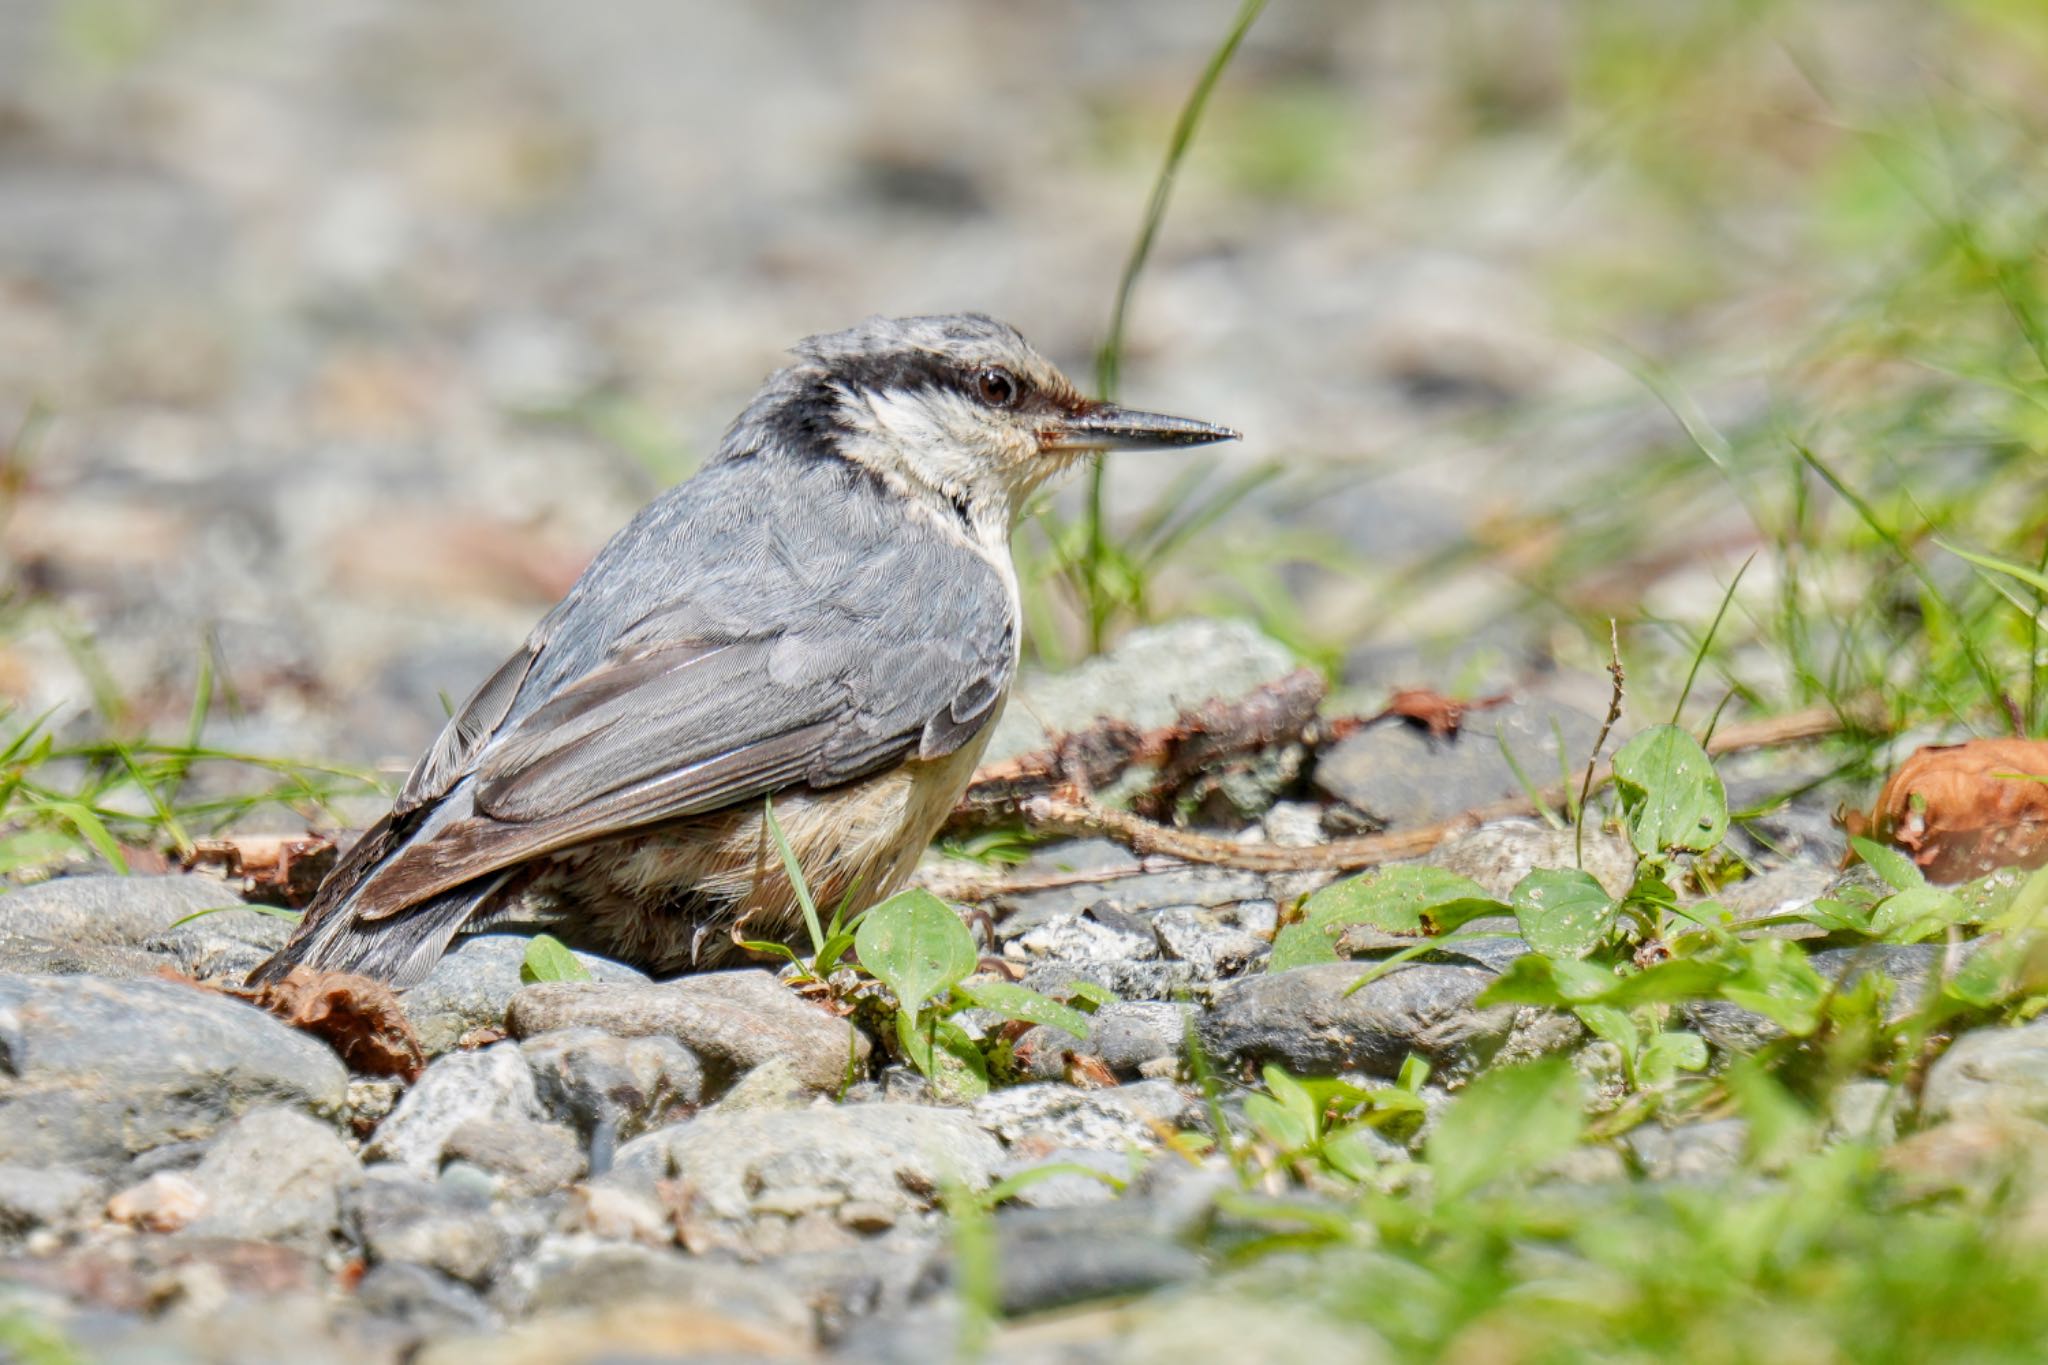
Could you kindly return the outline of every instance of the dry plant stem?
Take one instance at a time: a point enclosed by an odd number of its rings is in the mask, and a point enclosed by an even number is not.
[[[1107,836],[1143,855],[1165,855],[1185,861],[1264,872],[1355,870],[1426,853],[1448,838],[1493,820],[1531,814],[1535,807],[1528,796],[1519,796],[1470,810],[1451,819],[1411,829],[1345,839],[1308,847],[1253,845],[1172,828],[1103,805],[1084,795],[1043,795],[1024,801],[1021,813],[1033,828],[1070,834]],[[1848,728],[1853,722],[1830,707],[1813,709],[1729,727],[1714,736],[1706,748],[1714,755],[1822,737]],[[1612,764],[1600,764],[1587,791],[1612,779]],[[1562,801],[1565,793],[1561,785],[1536,794],[1544,802]]]
[[[1610,617],[1610,661],[1608,669],[1612,682],[1610,706],[1589,756],[1584,778],[1573,813],[1575,837],[1574,850],[1575,866],[1584,869],[1583,849],[1586,805],[1590,797],[1599,759],[1614,726],[1620,718],[1625,698],[1625,672],[1619,655],[1618,642],[1618,622]]]

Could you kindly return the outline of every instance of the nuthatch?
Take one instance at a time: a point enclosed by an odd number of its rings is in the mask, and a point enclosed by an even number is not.
[[[800,343],[797,363],[770,376],[701,472],[651,503],[617,534],[517,652],[474,691],[412,771],[395,803],[327,877],[287,945],[251,977],[276,980],[294,964],[364,973],[403,986],[419,981],[458,935],[513,921],[540,924],[572,942],[662,974],[721,964],[741,954],[736,939],[793,940],[803,923],[763,812],[769,800],[817,904],[862,909],[899,888],[964,789],[1004,704],[1019,661],[1020,609],[1009,540],[1033,490],[1089,453],[1124,448],[1192,446],[1236,437],[1227,428],[1090,401],[1010,327],[978,314],[881,319]]]

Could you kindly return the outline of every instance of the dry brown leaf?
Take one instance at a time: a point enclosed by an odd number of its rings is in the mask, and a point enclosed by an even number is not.
[[[187,872],[202,867],[218,870],[248,899],[297,908],[308,903],[338,858],[334,841],[310,831],[302,835],[244,835],[197,841],[182,862]]]
[[[1932,882],[1951,883],[1966,881],[2002,867],[2038,867],[2048,862],[2048,779],[2048,740],[1984,739],[1960,744],[1922,747],[1900,765],[1882,789],[1868,824],[1875,835],[1906,850]]]
[[[227,992],[252,1001],[292,1026],[326,1041],[353,1071],[368,1075],[415,1079],[426,1063],[422,1047],[394,991],[383,983],[359,974],[320,971],[297,965],[281,980],[251,989]]]
[[[1120,1083],[1112,1069],[1100,1057],[1068,1050],[1062,1057],[1067,1083],[1082,1089],[1116,1088]]]

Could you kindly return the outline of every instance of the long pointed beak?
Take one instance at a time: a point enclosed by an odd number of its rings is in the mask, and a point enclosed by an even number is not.
[[[1094,403],[1079,413],[1063,417],[1043,438],[1047,450],[1076,451],[1151,449],[1195,446],[1241,438],[1238,431],[1192,419],[1124,408],[1108,403]]]

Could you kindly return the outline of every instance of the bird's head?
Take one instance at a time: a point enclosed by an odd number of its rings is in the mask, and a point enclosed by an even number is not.
[[[1087,455],[1108,450],[1179,447],[1235,439],[1239,433],[1200,421],[1128,409],[1087,397],[1008,325],[979,314],[957,314],[902,318],[873,318],[850,330],[810,337],[794,348],[800,363],[774,376],[729,436],[728,447],[758,449],[769,440],[832,452],[965,511],[976,524],[1005,534],[1034,489]]]

